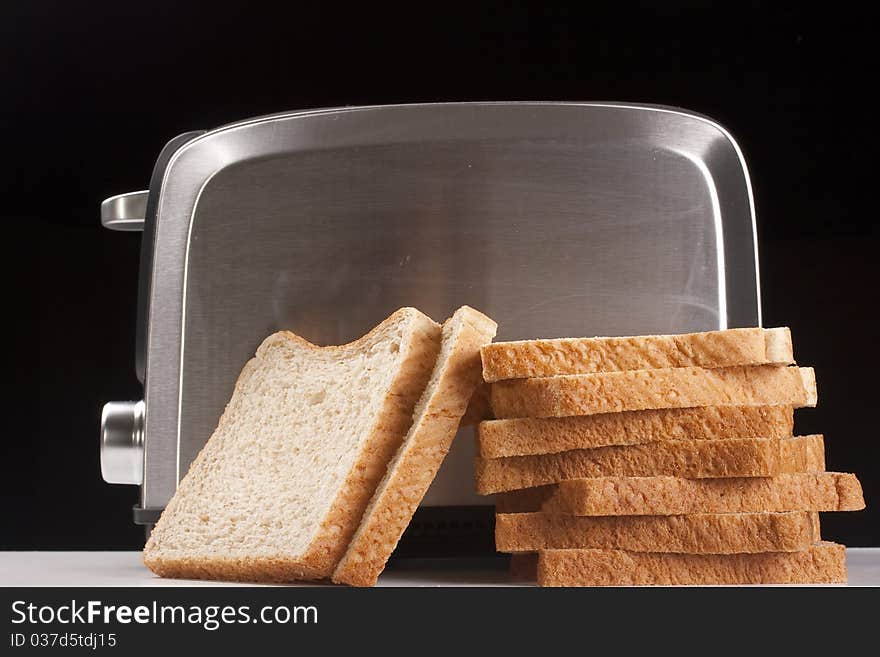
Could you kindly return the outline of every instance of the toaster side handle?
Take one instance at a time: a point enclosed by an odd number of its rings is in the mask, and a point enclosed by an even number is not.
[[[111,230],[124,231],[142,231],[144,227],[144,222],[149,191],[143,190],[114,196],[103,201],[101,205],[101,221],[103,226]]]

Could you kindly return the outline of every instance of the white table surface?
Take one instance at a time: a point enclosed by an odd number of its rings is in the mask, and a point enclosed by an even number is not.
[[[45,586],[104,587],[203,586],[231,585],[226,583],[186,580],[163,579],[155,576],[143,566],[139,552],[126,551],[92,552],[0,551],[0,586],[41,587]],[[454,564],[447,563],[436,568],[407,569],[389,569],[380,577],[379,586],[515,586],[523,584],[511,582],[507,573],[501,570],[466,568],[456,569]],[[880,586],[880,548],[849,548],[846,552],[850,586]]]

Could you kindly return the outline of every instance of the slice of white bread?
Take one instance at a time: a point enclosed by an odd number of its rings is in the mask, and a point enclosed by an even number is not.
[[[552,453],[614,445],[638,444],[656,441],[695,439],[780,438],[793,436],[793,409],[789,406],[716,406],[712,407],[657,409],[570,417],[505,419],[484,421],[477,425],[476,435],[480,455],[486,458]]]
[[[452,443],[469,402],[481,378],[479,348],[493,339],[498,324],[474,309],[464,306],[443,324],[440,354],[429,382],[415,409],[414,422],[378,486],[348,547],[332,576],[334,582],[362,586],[373,586],[434,478]]]
[[[815,406],[817,401],[814,369],[769,365],[707,369],[692,367],[571,375],[503,381],[491,385],[491,406],[496,418],[553,417],[577,416],[649,409],[739,405],[743,406],[788,405],[795,407]]]
[[[611,477],[561,481],[541,507],[544,512],[561,513],[584,516],[677,515],[693,513],[721,513],[809,511],[848,511],[864,509],[865,505],[861,485],[854,474],[829,472],[781,474],[775,477],[722,478],[716,479],[688,479],[667,476],[645,477]]]
[[[549,550],[540,552],[537,565],[537,582],[539,586],[707,585],[845,583],[847,579],[845,549],[843,545],[826,542],[820,542],[804,551],[725,555],[644,553],[620,550],[588,549]]]
[[[344,551],[385,468],[411,425],[414,407],[429,378],[439,350],[440,326],[412,307],[399,310],[362,338],[339,347],[318,347],[287,331],[269,335],[241,372],[231,398],[216,429],[191,466],[151,534],[143,553],[144,563],[157,574],[168,577],[258,581],[283,581],[329,577]]]
[[[804,550],[820,539],[818,513],[800,511],[783,513],[705,513],[665,516],[612,516],[590,517],[543,513],[497,514],[495,532],[496,549],[501,552],[533,552],[544,549],[590,548],[624,549],[639,552],[668,552],[698,554],[724,554]]]
[[[818,435],[779,439],[758,439],[662,441],[637,445],[611,446],[549,454],[488,459],[475,457],[475,474],[478,493],[484,495],[557,483],[563,480],[615,476],[638,477],[665,475],[693,478],[744,477],[770,477],[791,472],[819,472],[825,469],[823,436]]]
[[[741,328],[689,334],[623,337],[571,338],[501,342],[486,346],[481,350],[484,379],[488,382],[510,379],[631,370],[689,367],[716,368],[746,365],[771,364],[790,364],[794,362],[789,328]]]

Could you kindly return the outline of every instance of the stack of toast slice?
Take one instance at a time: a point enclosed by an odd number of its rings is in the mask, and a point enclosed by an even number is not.
[[[817,405],[814,370],[795,366],[789,329],[747,328],[681,335],[521,341],[486,345],[480,351],[494,419],[481,422],[477,429],[476,486],[481,494],[496,494],[496,547],[513,555],[513,567],[521,573],[532,567],[539,586],[688,584],[818,583],[846,581],[845,547],[820,540],[818,512],[864,509],[861,485],[853,474],[825,472],[823,436],[793,436],[793,409]]]

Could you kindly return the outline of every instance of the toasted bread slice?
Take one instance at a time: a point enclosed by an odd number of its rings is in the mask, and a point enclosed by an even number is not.
[[[791,437],[793,429],[793,409],[789,406],[723,406],[715,407],[659,409],[600,414],[576,417],[526,418],[483,421],[478,425],[476,433],[480,455],[487,458],[555,453],[576,449],[586,449],[611,445],[641,444],[656,441],[693,439],[697,440],[747,438],[776,438]]]
[[[759,366],[706,369],[692,367],[558,376],[497,382],[491,385],[491,406],[496,418],[551,417],[578,416],[650,409],[708,406],[815,406],[817,401],[815,376],[812,368],[783,367],[764,365]]]
[[[689,479],[667,476],[645,477],[610,477],[562,481],[549,495],[542,508],[546,512],[586,516],[673,515],[696,513],[736,513],[804,511],[850,511],[863,509],[865,505],[861,485],[854,474],[820,472],[783,474],[773,477],[756,477],[709,479]]]
[[[794,362],[789,328],[740,328],[689,334],[624,337],[570,338],[505,342],[488,345],[482,349],[483,375],[487,382],[512,379],[631,370],[676,368],[685,367],[718,368],[745,365],[774,364],[790,364]]]
[[[477,493],[484,495],[557,483],[565,480],[615,476],[640,477],[664,475],[692,478],[745,477],[770,477],[791,472],[819,472],[825,469],[823,436],[818,435],[781,439],[749,439],[693,441],[667,441],[625,446],[611,446],[551,454],[485,459],[479,457],[475,459]]]
[[[668,552],[698,554],[722,554],[804,550],[820,539],[818,514],[809,512],[696,514],[669,516],[586,517],[538,512],[536,513],[497,514],[495,529],[496,548],[502,552],[531,552],[546,549],[589,548],[623,549],[639,552]]]
[[[847,579],[845,546],[834,543],[820,542],[803,551],[721,555],[652,553],[644,553],[620,550],[589,549],[550,550],[539,552],[537,568],[537,582],[541,586],[703,585],[796,584],[825,583],[845,583]]]

